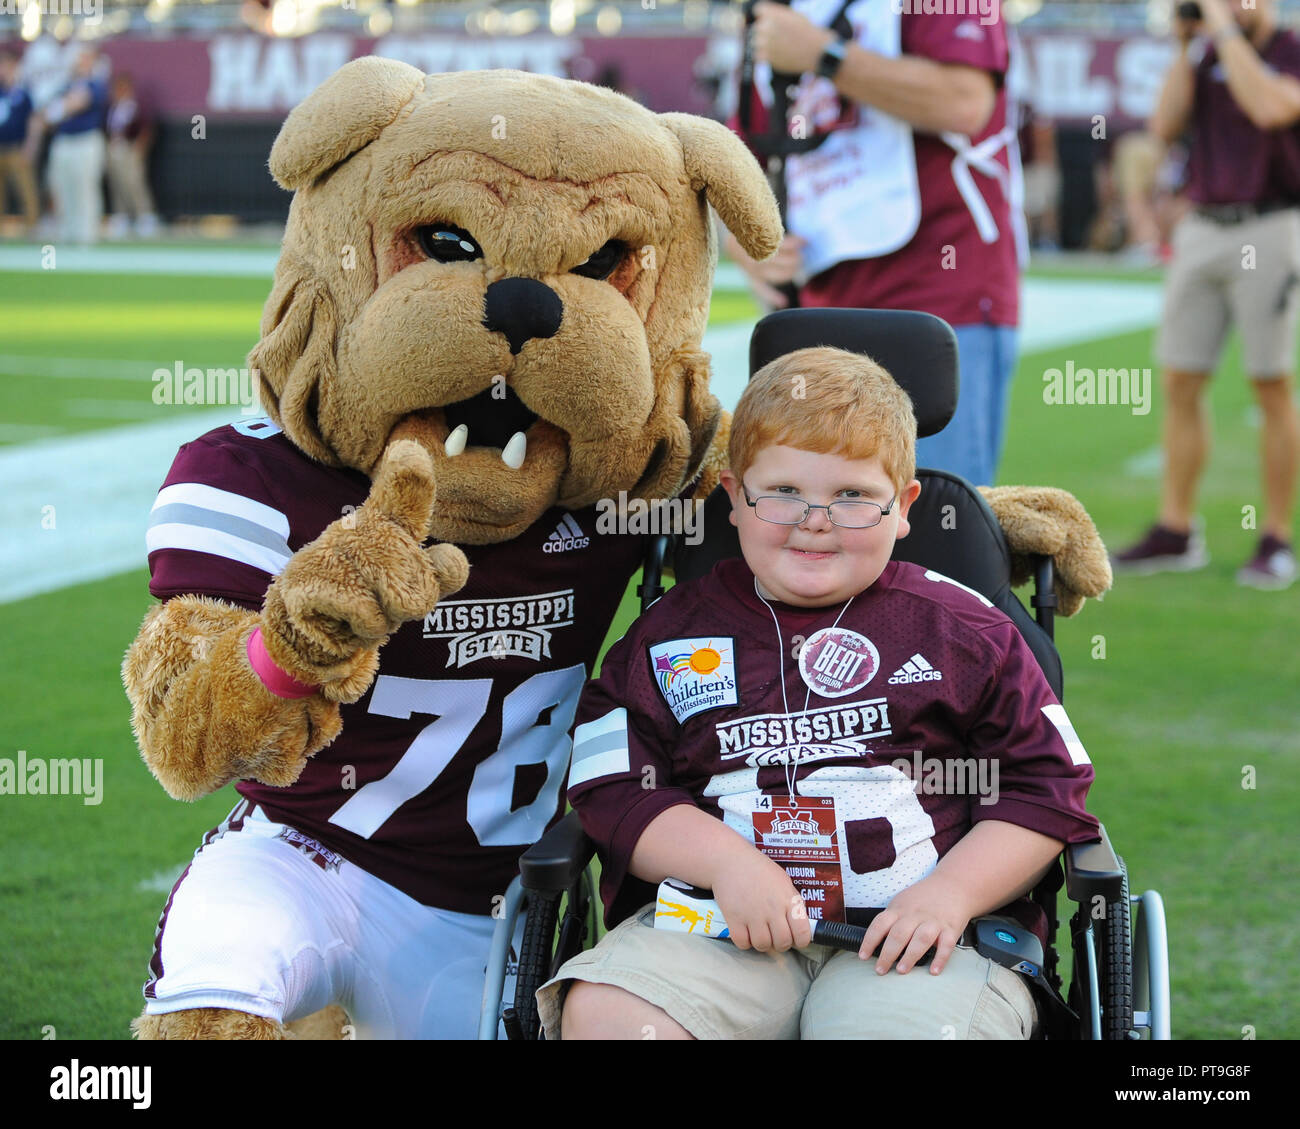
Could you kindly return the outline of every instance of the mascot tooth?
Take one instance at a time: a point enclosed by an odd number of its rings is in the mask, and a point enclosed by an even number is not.
[[[467,442],[468,430],[467,425],[461,424],[452,431],[445,442],[445,453],[449,456],[455,456],[460,454],[464,451]]]
[[[503,450],[502,458],[506,465],[514,469],[519,469],[523,465],[526,455],[526,438],[523,432],[516,432],[511,438]]]

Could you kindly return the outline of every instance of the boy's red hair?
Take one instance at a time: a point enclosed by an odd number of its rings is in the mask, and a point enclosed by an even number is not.
[[[761,449],[778,444],[822,454],[833,454],[852,459],[880,458],[881,466],[900,491],[915,475],[916,419],[910,398],[883,367],[864,355],[828,346],[801,349],[772,361],[752,377],[741,398],[732,421],[729,444],[730,470],[741,478]]]

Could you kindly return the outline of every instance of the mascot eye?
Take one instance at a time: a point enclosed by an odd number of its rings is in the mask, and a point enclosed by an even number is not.
[[[474,239],[464,230],[450,225],[440,224],[418,228],[416,234],[420,247],[430,258],[441,263],[466,262],[481,258],[483,254],[481,249]]]
[[[623,260],[627,251],[625,244],[617,240],[610,240],[596,252],[585,262],[574,268],[572,272],[588,278],[600,280],[607,278]]]

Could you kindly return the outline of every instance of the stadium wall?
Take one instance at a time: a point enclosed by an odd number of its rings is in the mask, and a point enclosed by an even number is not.
[[[281,220],[287,212],[288,196],[277,189],[266,171],[266,158],[280,121],[316,85],[349,59],[371,53],[402,59],[427,72],[505,67],[606,82],[615,76],[622,90],[656,111],[679,110],[726,118],[735,102],[734,75],[741,47],[736,35],[672,34],[477,36],[442,32],[365,37],[342,32],[323,32],[295,39],[266,38],[246,31],[224,34],[159,36],[123,35],[100,42],[115,71],[129,71],[157,119],[158,133],[150,174],[164,218],[225,213],[247,221]],[[1098,37],[1082,31],[1022,31],[1010,88],[1039,114],[1055,121],[1062,134],[1095,130],[1099,115],[1109,136],[1141,123],[1151,111],[1172,48],[1166,39]]]

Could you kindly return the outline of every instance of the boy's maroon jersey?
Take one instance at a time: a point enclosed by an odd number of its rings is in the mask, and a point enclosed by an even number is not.
[[[1087,754],[1014,624],[983,597],[937,573],[896,560],[848,605],[809,609],[762,601],[743,559],[720,562],[708,576],[672,589],[613,647],[580,701],[568,795],[603,857],[602,892],[611,925],[654,897],[653,888],[627,874],[631,853],[650,821],[674,804],[696,804],[754,842],[814,843],[821,820],[821,850],[807,850],[805,858],[837,857],[847,918],[858,921],[919,879],[980,819],[1011,822],[1067,843],[1096,840],[1099,826],[1083,805],[1094,774]],[[1041,927],[1028,904],[1012,908],[1032,927]]]
[[[427,905],[463,912],[486,914],[517,871],[517,858],[556,817],[571,744],[569,736],[579,695],[644,546],[643,537],[601,533],[595,507],[573,513],[552,508],[521,536],[505,544],[464,547],[471,566],[467,586],[442,602],[424,620],[406,623],[381,650],[375,684],[357,703],[341,706],[342,734],[310,759],[297,783],[282,789],[245,779],[236,788],[267,813]],[[267,587],[295,552],[364,502],[371,482],[360,472],[327,468],[308,459],[267,419],[217,429],[181,448],[154,507],[148,537],[152,595],[165,600],[182,593],[212,596],[260,611]]]

